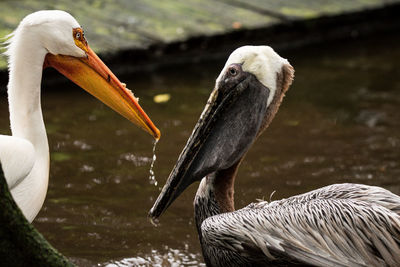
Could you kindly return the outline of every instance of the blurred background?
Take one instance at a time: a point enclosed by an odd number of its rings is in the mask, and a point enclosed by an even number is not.
[[[61,9],[70,13],[81,23],[90,46],[94,49],[111,69],[140,99],[140,103],[163,134],[156,148],[157,159],[154,165],[156,185],[149,179],[153,147],[152,138],[53,70],[45,70],[42,88],[42,107],[50,145],[51,161],[49,188],[45,203],[33,224],[54,247],[80,266],[202,266],[203,262],[193,218],[192,204],[197,185],[193,185],[161,216],[159,227],[155,227],[147,220],[147,214],[176,161],[200,114],[228,55],[236,48],[245,44],[264,44],[272,46],[282,57],[287,58],[296,70],[295,80],[271,126],[254,145],[240,168],[236,185],[236,208],[240,208],[258,199],[268,199],[274,190],[273,200],[291,196],[334,183],[350,182],[378,185],[400,194],[400,52],[399,19],[400,1],[391,0],[325,1],[268,1],[254,0],[124,1],[0,1],[0,35],[5,36],[13,31],[24,16],[41,9]],[[6,89],[8,77],[5,58],[0,57],[0,133],[10,135]]]

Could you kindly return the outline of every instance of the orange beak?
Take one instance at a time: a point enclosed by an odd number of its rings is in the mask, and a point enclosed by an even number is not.
[[[69,79],[117,112],[138,126],[152,135],[157,141],[160,137],[160,132],[141,107],[131,91],[125,87],[111,71],[92,50],[88,45],[87,48],[87,58],[80,58],[71,56],[47,54],[44,63],[44,67],[53,67]]]

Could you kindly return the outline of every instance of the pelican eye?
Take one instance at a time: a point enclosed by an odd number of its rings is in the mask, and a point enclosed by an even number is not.
[[[231,75],[229,76],[236,76],[239,72],[239,70],[237,66],[233,65],[234,66],[230,66],[228,69],[228,73]]]
[[[76,45],[77,46],[81,49],[86,52],[88,52],[88,47],[87,42],[85,38],[84,33],[82,29],[83,28],[74,28],[73,31],[73,35],[74,41]]]

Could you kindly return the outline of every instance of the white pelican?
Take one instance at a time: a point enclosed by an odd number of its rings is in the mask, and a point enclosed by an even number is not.
[[[132,92],[127,89],[88,46],[82,29],[74,18],[64,11],[52,10],[50,11],[39,11],[26,16],[21,22],[8,41],[8,47],[5,53],[8,57],[9,74],[8,93],[10,120],[12,136],[0,135],[0,160],[10,190],[16,202],[28,220],[32,222],[43,204],[48,186],[49,166],[49,148],[41,109],[40,92],[43,67],[53,67],[68,78],[125,117],[151,134],[158,140],[160,133],[139,105]]]
[[[179,195],[193,182],[201,180],[194,202],[196,224],[205,261],[208,266],[275,266],[302,265],[325,266],[400,266],[400,197],[382,188],[356,184],[336,184],[278,201],[253,203],[242,209],[234,211],[234,182],[238,168],[248,150],[256,139],[268,126],[277,112],[284,95],[292,82],[293,70],[286,59],[282,58],[268,46],[246,46],[238,49],[232,53],[217,80],[216,85],[196,126],[149,215],[155,221]]]

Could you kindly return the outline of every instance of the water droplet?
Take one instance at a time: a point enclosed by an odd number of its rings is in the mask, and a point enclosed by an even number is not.
[[[149,179],[150,183],[150,184],[157,186],[158,183],[155,177],[155,174],[153,170],[154,164],[156,160],[156,153],[155,155],[156,146],[158,142],[158,140],[155,140],[153,146],[153,155],[152,159],[149,173],[150,173]]]

